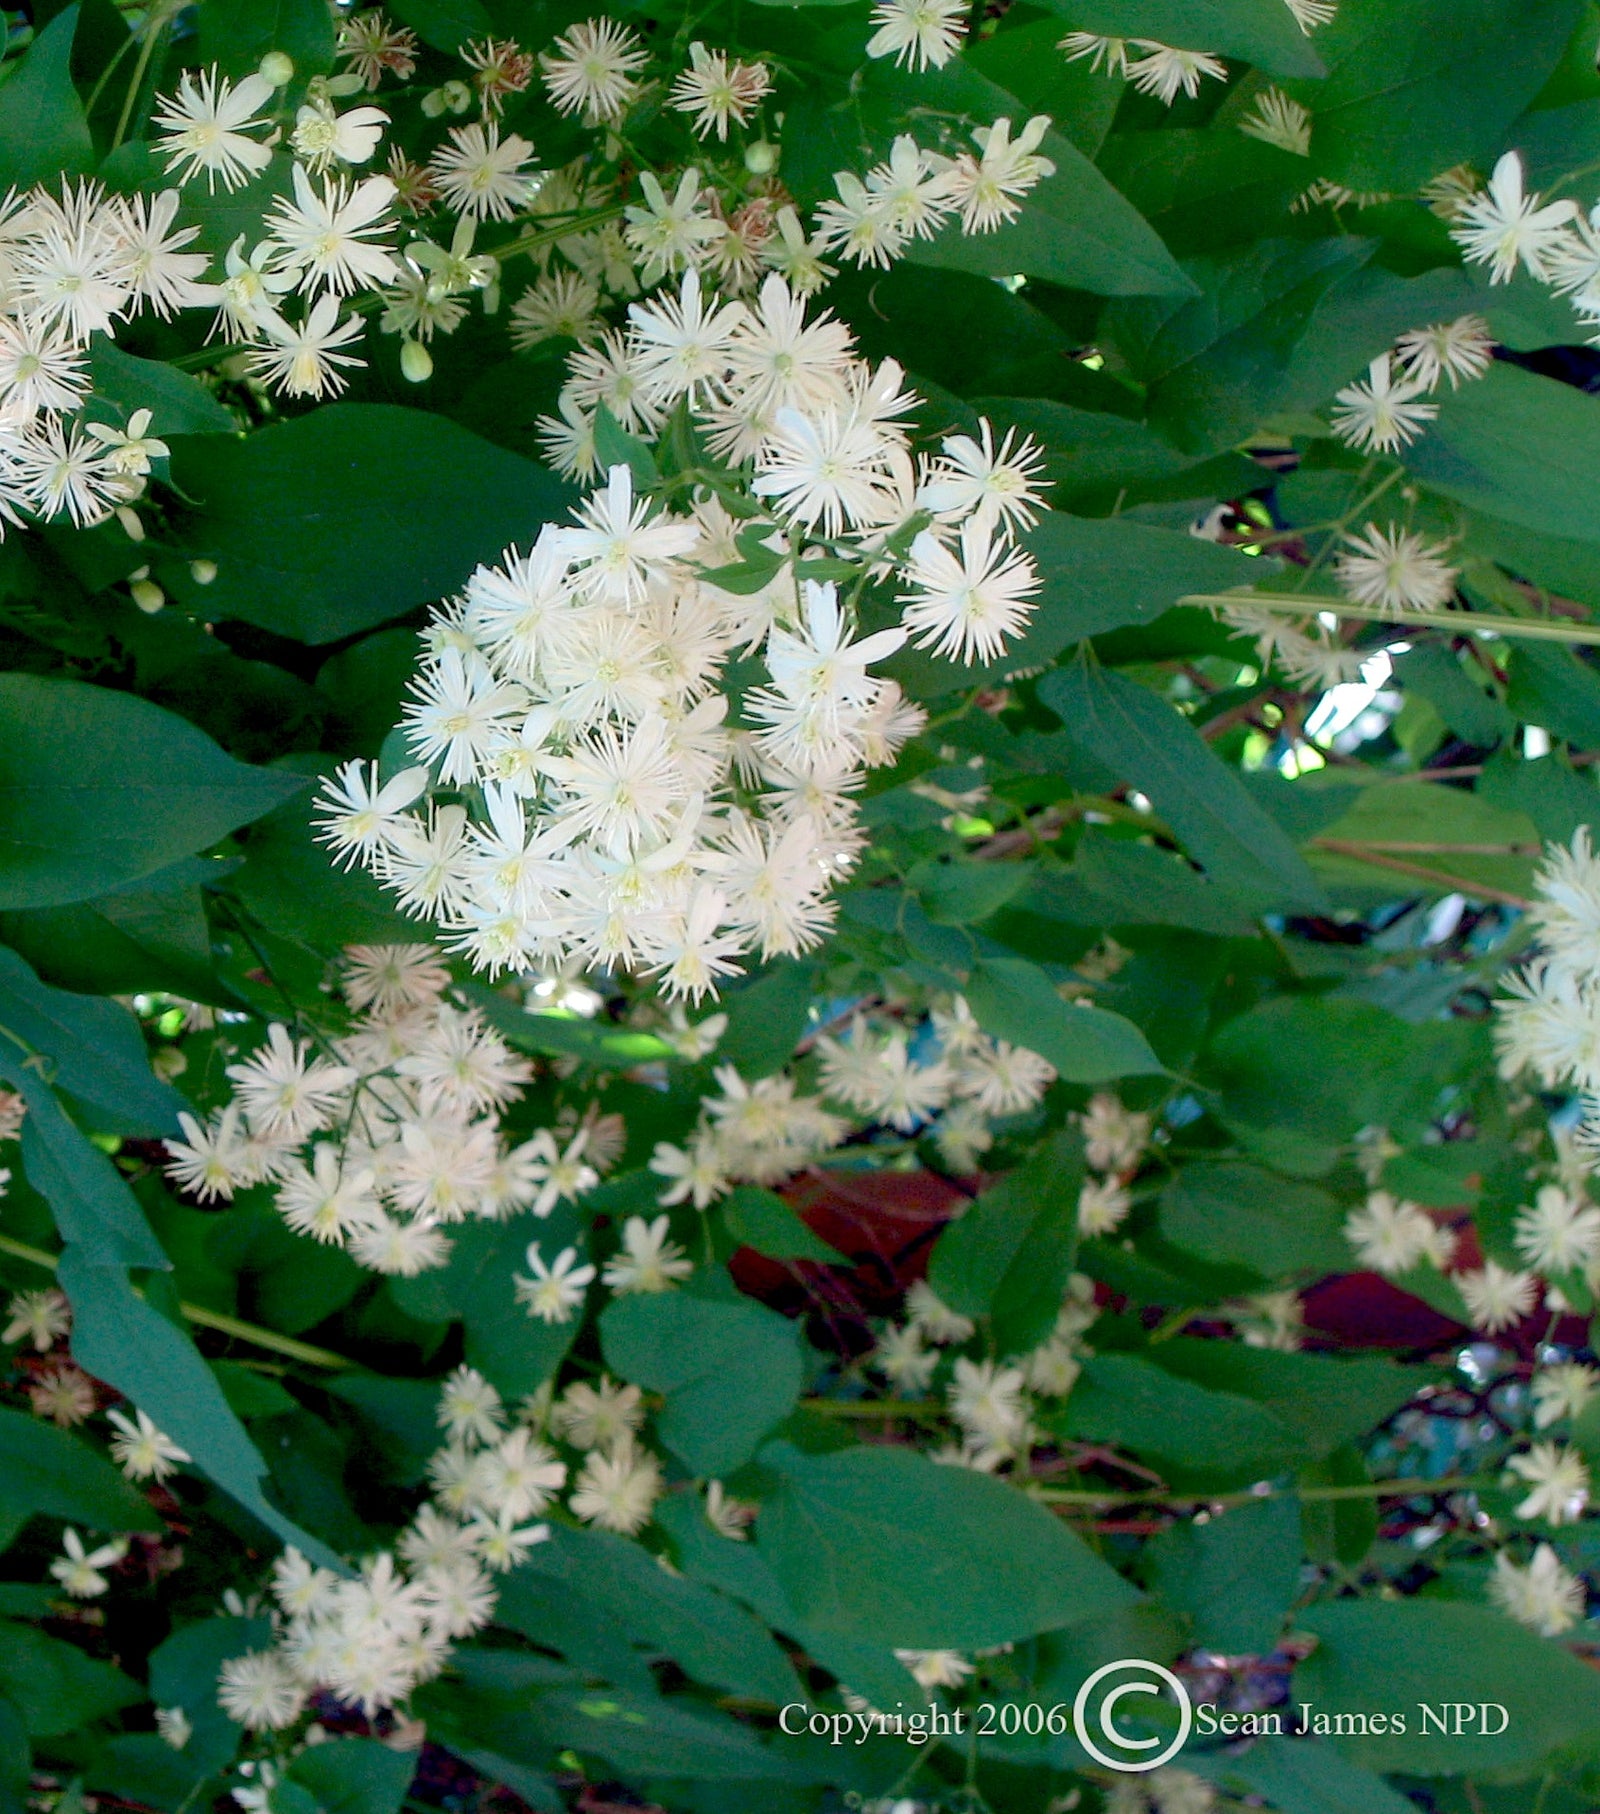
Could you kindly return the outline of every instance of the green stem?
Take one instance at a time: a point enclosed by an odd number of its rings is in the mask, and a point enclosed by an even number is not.
[[[232,1316],[182,1301],[178,1307],[188,1321],[307,1364],[330,1370],[344,1370],[357,1365],[350,1358]],[[58,1256],[0,1234],[0,1252],[52,1271],[57,1269]]]
[[[169,3],[160,7],[150,15],[145,24],[139,55],[118,120],[111,147],[114,152],[123,142],[131,121],[134,107],[155,51],[156,46],[175,13],[175,7]]]
[[[1241,607],[1261,609],[1275,614],[1305,617],[1325,613],[1344,618],[1385,623],[1399,629],[1422,627],[1447,629],[1458,633],[1485,634],[1600,647],[1600,626],[1557,624],[1545,619],[1527,619],[1488,613],[1414,609],[1394,611],[1318,594],[1299,595],[1240,591],[1235,593],[1185,595],[1174,601],[1180,605],[1214,609]]]
[[[1349,1485],[1287,1487],[1216,1494],[1175,1494],[1159,1488],[1130,1493],[1109,1493],[1045,1487],[1032,1487],[1034,1496],[1050,1504],[1104,1508],[1131,1506],[1238,1506],[1269,1499],[1292,1498],[1309,1502],[1319,1502],[1408,1497],[1487,1488],[1496,1483],[1491,1476],[1452,1476],[1436,1479],[1404,1478]]]

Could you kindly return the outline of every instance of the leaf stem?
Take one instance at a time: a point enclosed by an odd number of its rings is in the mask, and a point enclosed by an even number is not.
[[[1347,1485],[1300,1486],[1219,1493],[1176,1494],[1161,1488],[1128,1493],[1100,1492],[1038,1486],[1030,1489],[1034,1496],[1053,1505],[1099,1508],[1136,1505],[1225,1507],[1240,1506],[1269,1499],[1290,1498],[1313,1502],[1412,1497],[1484,1488],[1496,1484],[1492,1476],[1448,1476],[1437,1479],[1403,1478]]]
[[[178,1307],[188,1321],[296,1360],[329,1370],[343,1370],[358,1365],[348,1357],[229,1315],[182,1301]],[[0,1252],[51,1271],[57,1268],[58,1256],[0,1234]]]
[[[1459,633],[1488,634],[1600,647],[1600,626],[1558,625],[1543,619],[1527,619],[1488,613],[1414,609],[1395,611],[1362,605],[1338,597],[1315,594],[1302,595],[1241,591],[1230,594],[1186,594],[1175,601],[1177,605],[1215,609],[1244,606],[1278,614],[1307,617],[1324,612],[1338,617],[1385,623],[1400,629],[1411,627],[1445,628]]]

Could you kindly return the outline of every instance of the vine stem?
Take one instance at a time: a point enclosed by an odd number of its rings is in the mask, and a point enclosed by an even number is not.
[[[182,1301],[178,1307],[187,1321],[299,1361],[328,1370],[342,1370],[355,1367],[356,1363],[348,1357],[229,1315]],[[0,1234],[0,1252],[48,1270],[56,1271],[58,1256]]]
[[[1130,1493],[1100,1492],[1044,1487],[1031,1488],[1035,1496],[1048,1504],[1097,1508],[1138,1505],[1223,1507],[1240,1506],[1270,1499],[1290,1498],[1310,1502],[1332,1502],[1387,1498],[1403,1498],[1485,1488],[1496,1484],[1492,1476],[1446,1476],[1438,1479],[1405,1478],[1348,1485],[1300,1486],[1223,1493],[1175,1494],[1159,1488]]]
[[[1600,647],[1600,626],[1558,625],[1543,619],[1526,619],[1498,614],[1416,609],[1393,611],[1320,594],[1281,594],[1242,591],[1237,593],[1184,595],[1175,601],[1177,605],[1215,609],[1246,607],[1299,618],[1325,613],[1344,618],[1384,623],[1401,630],[1410,627],[1444,628],[1460,633],[1486,634]]]

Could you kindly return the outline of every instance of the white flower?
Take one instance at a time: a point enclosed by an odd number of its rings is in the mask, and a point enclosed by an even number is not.
[[[267,1040],[246,1060],[228,1067],[226,1073],[234,1085],[236,1098],[251,1126],[296,1140],[329,1125],[357,1076],[353,1068],[321,1059],[309,1059],[306,1043],[292,1039],[286,1027],[276,1022],[269,1026]]]
[[[1524,194],[1522,159],[1516,151],[1509,151],[1498,159],[1486,190],[1462,201],[1450,231],[1469,263],[1489,263],[1491,283],[1509,282],[1520,262],[1536,280],[1550,281],[1554,256],[1567,240],[1566,225],[1579,214],[1576,201],[1564,200],[1541,206],[1539,196]]]
[[[361,358],[338,350],[362,338],[363,324],[359,318],[339,319],[339,298],[333,293],[322,294],[302,321],[294,324],[277,315],[268,316],[262,327],[268,343],[248,355],[250,371],[291,397],[317,397],[337,395],[346,385],[340,369],[363,366]]]
[[[668,1238],[669,1218],[664,1213],[648,1223],[642,1216],[630,1216],[624,1222],[622,1232],[622,1250],[605,1264],[602,1275],[603,1282],[617,1293],[659,1293],[670,1289],[693,1272],[693,1263],[685,1257],[683,1250]]]
[[[222,1663],[216,1697],[224,1712],[252,1731],[280,1730],[292,1725],[299,1716],[306,1699],[305,1691],[286,1661],[277,1651],[248,1652]]]
[[[1515,1508],[1516,1516],[1528,1520],[1542,1518],[1554,1526],[1580,1519],[1589,1499],[1590,1477],[1587,1465],[1577,1449],[1541,1441],[1527,1451],[1510,1457],[1507,1465],[1511,1473],[1533,1488]]]
[[[897,1393],[910,1396],[925,1392],[930,1384],[939,1359],[937,1352],[924,1347],[922,1332],[914,1323],[901,1327],[891,1324],[880,1335],[870,1363],[885,1375]]]
[[[1600,1371],[1581,1363],[1565,1362],[1543,1367],[1533,1375],[1531,1386],[1535,1428],[1546,1429],[1558,1422],[1575,1417],[1600,1390]]]
[[[982,515],[974,515],[961,526],[959,557],[948,551],[929,530],[918,535],[912,546],[906,577],[914,590],[900,595],[904,608],[903,621],[915,643],[953,660],[990,662],[998,657],[1026,624],[1033,611],[1031,596],[1038,591],[1042,580],[1031,558],[1003,537],[996,538]]]
[[[959,1652],[952,1650],[930,1650],[896,1649],[894,1653],[897,1659],[908,1668],[919,1685],[928,1690],[940,1687],[959,1689],[974,1670],[975,1665]]]
[[[1491,1600],[1512,1618],[1544,1636],[1552,1638],[1571,1628],[1583,1615],[1587,1595],[1583,1581],[1567,1570],[1549,1544],[1540,1542],[1528,1564],[1520,1567],[1505,1550],[1497,1553],[1488,1589]]]
[[[605,489],[591,496],[575,513],[576,525],[560,531],[559,548],[571,565],[575,587],[595,603],[635,606],[642,601],[649,581],[667,576],[673,562],[693,550],[700,536],[694,524],[674,521],[665,515],[653,515],[646,500],[635,501],[631,469],[619,464],[610,468]]]
[[[1469,314],[1448,322],[1408,331],[1397,338],[1394,353],[1409,375],[1432,391],[1443,377],[1448,376],[1453,391],[1463,381],[1482,377],[1493,362],[1494,340],[1488,323],[1481,316]]]
[[[1538,1282],[1532,1273],[1509,1270],[1490,1258],[1481,1269],[1452,1275],[1475,1328],[1491,1335],[1513,1327],[1535,1309],[1539,1296]]]
[[[1534,1206],[1521,1208],[1514,1227],[1514,1240],[1520,1254],[1534,1268],[1547,1274],[1589,1267],[1600,1253],[1600,1210],[1585,1198],[1569,1195],[1560,1185],[1550,1184],[1538,1190]]]
[[[1079,1189],[1077,1219],[1081,1233],[1093,1237],[1103,1237],[1115,1232],[1133,1208],[1131,1195],[1115,1177],[1097,1178],[1085,1178]]]
[[[906,1299],[908,1324],[936,1346],[964,1342],[975,1333],[976,1325],[971,1319],[948,1308],[926,1282],[918,1280],[909,1288]]]
[[[1437,610],[1448,604],[1454,594],[1457,571],[1444,560],[1445,545],[1427,543],[1422,536],[1391,525],[1385,529],[1370,523],[1360,535],[1350,535],[1334,563],[1335,579],[1348,598],[1398,614],[1410,609]]]
[[[1128,53],[1130,40],[1122,37],[1106,36],[1074,29],[1058,42],[1058,47],[1066,52],[1068,61],[1088,60],[1091,71],[1099,71],[1103,66],[1107,76],[1125,78],[1128,73]]]
[[[463,1363],[455,1368],[444,1380],[435,1419],[451,1438],[482,1444],[492,1444],[498,1440],[505,1422],[500,1392],[476,1369]]]
[[[708,51],[703,43],[696,41],[690,44],[690,65],[677,78],[670,92],[670,104],[678,111],[695,115],[695,131],[701,138],[714,129],[719,141],[725,141],[730,123],[744,124],[770,89],[770,78],[764,64],[730,60],[723,51]]]
[[[211,192],[220,178],[225,189],[232,191],[265,169],[271,158],[270,149],[245,135],[269,123],[256,112],[276,93],[271,82],[254,73],[233,86],[213,69],[195,73],[184,71],[176,95],[158,100],[154,121],[158,134],[157,149],[167,157],[167,172],[183,171],[179,181],[186,183],[204,171]]]
[[[1015,1367],[1000,1367],[990,1359],[976,1363],[958,1356],[948,1394],[952,1417],[961,1425],[971,1443],[1009,1457],[1027,1446],[1029,1405],[1026,1395],[1023,1371]]]
[[[387,176],[368,176],[352,186],[341,178],[324,178],[319,194],[303,166],[293,167],[294,199],[281,198],[266,221],[275,269],[297,275],[300,288],[312,292],[323,288],[336,297],[378,287],[399,275],[391,245],[372,242],[392,225],[389,212],[396,187]]]
[[[447,207],[472,220],[508,221],[532,199],[536,181],[526,170],[534,148],[530,142],[513,133],[502,138],[498,125],[493,120],[452,128],[445,144],[436,150],[428,166],[428,174]]]
[[[545,86],[556,109],[564,114],[582,113],[586,124],[619,123],[638,92],[637,73],[648,63],[648,56],[637,37],[625,27],[608,18],[586,20],[568,28],[540,58]]]
[[[66,1295],[57,1288],[51,1288],[14,1294],[7,1305],[7,1321],[0,1335],[0,1342],[10,1345],[26,1339],[38,1353],[47,1352],[55,1342],[68,1333],[71,1323],[70,1307]]]
[[[340,988],[348,1005],[355,1010],[371,1009],[375,1015],[388,1016],[403,1008],[424,1005],[435,1001],[450,982],[450,973],[433,944],[347,945],[342,958]]]
[[[641,259],[641,280],[648,286],[666,274],[703,261],[709,247],[724,231],[721,221],[711,213],[706,197],[701,192],[699,170],[692,166],[684,170],[670,199],[653,171],[641,171],[639,179],[645,205],[629,204],[624,209],[626,245]]]
[[[682,396],[697,397],[723,377],[728,365],[731,341],[747,315],[743,304],[735,302],[706,307],[698,274],[691,268],[684,275],[678,296],[660,293],[648,304],[630,305],[630,362],[644,401],[655,410],[664,410]]]
[[[1210,53],[1177,49],[1148,39],[1134,38],[1131,43],[1145,54],[1127,64],[1127,73],[1136,88],[1170,106],[1180,91],[1191,98],[1197,95],[1202,77],[1227,79],[1226,64]]]
[[[1116,1095],[1106,1091],[1098,1091],[1092,1095],[1080,1121],[1085,1143],[1085,1160],[1093,1171],[1121,1173],[1137,1162],[1149,1140],[1152,1119],[1149,1115],[1128,1110]]]
[[[69,1596],[82,1599],[97,1597],[108,1590],[110,1583],[101,1570],[118,1564],[128,1552],[128,1538],[118,1537],[92,1550],[87,1550],[78,1531],[67,1525],[62,1536],[64,1555],[50,1563],[49,1572]]]
[[[1048,115],[1032,117],[1014,142],[1010,137],[1010,121],[1002,116],[991,127],[975,128],[972,135],[981,152],[979,160],[964,152],[954,163],[949,176],[950,197],[961,210],[964,232],[986,233],[1020,214],[1020,197],[1055,172],[1055,164],[1036,150],[1050,126]]]
[[[172,1748],[180,1751],[185,1748],[193,1732],[192,1722],[181,1705],[168,1708],[156,1708],[154,1718],[157,1734]]]
[[[978,441],[967,435],[948,436],[941,442],[943,460],[931,468],[918,489],[918,504],[936,515],[958,520],[974,513],[991,526],[999,522],[1013,529],[1033,526],[1043,507],[1042,489],[1049,483],[1040,477],[1045,460],[1044,452],[1030,435],[1018,439],[1016,429],[1008,430],[996,452],[991,422],[980,417]]]
[[[277,1208],[290,1228],[324,1243],[343,1243],[353,1229],[376,1224],[381,1212],[374,1190],[374,1174],[371,1168],[351,1165],[332,1142],[319,1142],[314,1149],[310,1168],[297,1161],[286,1170],[278,1189]]]
[[[583,1303],[587,1287],[597,1275],[593,1265],[578,1264],[577,1249],[570,1245],[559,1252],[552,1263],[546,1264],[537,1241],[527,1247],[525,1259],[532,1276],[514,1275],[515,1296],[531,1316],[550,1324],[567,1323]]]
[[[633,1535],[645,1526],[661,1489],[661,1470],[655,1456],[637,1448],[631,1436],[620,1439],[609,1452],[596,1449],[587,1454],[569,1502],[572,1513],[582,1521],[624,1535]]]
[[[1337,15],[1339,0],[1283,0],[1302,32],[1308,35],[1318,27],[1331,21]]]
[[[636,1385],[618,1385],[603,1375],[597,1385],[575,1380],[551,1409],[551,1422],[558,1434],[578,1449],[608,1449],[637,1432],[643,1421],[642,1394]]]
[[[1266,88],[1255,97],[1252,111],[1240,119],[1238,130],[1296,156],[1308,156],[1310,152],[1312,117],[1308,110],[1278,88]]]
[[[704,1509],[707,1521],[719,1535],[731,1541],[740,1542],[748,1541],[748,1528],[757,1515],[757,1506],[728,1498],[720,1481],[712,1480],[707,1483]]]
[[[368,859],[388,847],[404,811],[420,797],[428,784],[428,770],[420,767],[407,768],[380,786],[377,764],[355,760],[344,763],[334,776],[325,781],[317,803],[319,839],[333,847],[335,866],[348,867],[359,858]]]
[[[965,34],[968,9],[960,0],[879,0],[872,12],[872,23],[879,27],[866,45],[867,55],[876,59],[893,55],[896,65],[918,70],[943,67],[956,53]]]
[[[143,1410],[135,1410],[135,1419],[112,1407],[106,1414],[116,1433],[110,1443],[112,1456],[130,1479],[163,1481],[171,1475],[177,1465],[192,1460],[190,1454],[162,1432]]]
[[[321,174],[335,162],[354,166],[368,161],[377,150],[390,117],[383,110],[371,106],[359,107],[339,115],[326,100],[304,104],[299,108],[290,143],[296,157],[305,161],[311,169]]]
[[[1344,387],[1335,393],[1335,406],[1331,420],[1334,434],[1341,440],[1364,451],[1394,453],[1417,437],[1425,423],[1437,415],[1438,405],[1417,400],[1428,388],[1419,378],[1407,374],[1386,352],[1371,362],[1366,379]]]

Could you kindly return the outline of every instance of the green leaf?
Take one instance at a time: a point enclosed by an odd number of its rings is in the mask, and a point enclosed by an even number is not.
[[[929,1281],[938,1296],[961,1315],[992,1317],[1000,1355],[1034,1348],[1047,1338],[1063,1302],[1076,1251],[1078,1190],[1083,1174],[1082,1142],[1074,1132],[1060,1131],[1033,1156],[983,1193],[939,1237],[930,1262]]]
[[[1284,1179],[1259,1167],[1233,1162],[1197,1162],[1181,1167],[1161,1193],[1161,1227],[1166,1238],[1200,1259],[1246,1267],[1266,1280],[1298,1271],[1336,1271],[1349,1265],[1351,1254],[1342,1232],[1345,1211],[1331,1194],[1311,1184]]]
[[[478,438],[444,417],[387,404],[334,404],[230,442],[181,438],[172,443],[173,482],[198,504],[185,518],[181,534],[190,554],[215,560],[218,574],[209,587],[177,582],[184,600],[210,620],[236,618],[309,643],[325,643],[365,630],[456,589],[479,562],[494,562],[511,542],[531,543],[542,523],[563,513],[571,494],[562,482],[540,466]]]
[[[91,344],[90,363],[95,399],[120,405],[125,415],[146,408],[152,412],[151,432],[160,438],[189,434],[236,433],[240,424],[198,379],[165,362],[136,357],[120,349],[108,336],[97,335]]]
[[[1506,704],[1519,720],[1541,726],[1584,750],[1600,749],[1600,677],[1575,651],[1551,644],[1523,643],[1513,647],[1507,663],[1508,682]]]
[[[733,1599],[700,1583],[666,1572],[652,1555],[637,1544],[603,1531],[558,1529],[531,1553],[523,1569],[552,1583],[559,1593],[590,1605],[593,1615],[655,1655],[669,1658],[693,1678],[735,1694],[779,1706],[801,1696],[794,1671],[767,1631]]]
[[[1055,164],[1056,171],[1030,191],[1016,219],[990,233],[968,234],[953,220],[930,241],[913,240],[904,255],[908,263],[987,276],[1019,274],[1103,295],[1188,295],[1194,286],[1153,229],[1085,154],[1057,131],[1047,132],[1038,150]],[[1013,134],[1020,131],[1028,110],[996,87],[991,105],[1013,120]]]
[[[974,1015],[986,1032],[1045,1057],[1065,1080],[1082,1083],[1102,1082],[1129,1075],[1162,1073],[1163,1069],[1138,1026],[1121,1016],[1083,1003],[1065,1004],[1043,970],[1022,958],[984,958],[973,968],[964,992]]]
[[[195,1728],[185,1751],[205,1771],[223,1768],[234,1756],[243,1729],[224,1712],[216,1696],[222,1663],[249,1651],[269,1648],[273,1631],[267,1618],[212,1617],[183,1624],[149,1654],[149,1694],[158,1706],[182,1708]]]
[[[166,1269],[169,1264],[136,1199],[107,1156],[76,1127],[30,1064],[19,1064],[0,1048],[0,1073],[24,1095],[28,1111],[23,1124],[20,1150],[29,1182],[48,1202],[62,1240],[75,1245],[96,1265]]]
[[[207,1475],[277,1535],[320,1562],[342,1568],[325,1546],[265,1500],[261,1483],[267,1467],[189,1337],[134,1292],[125,1271],[86,1260],[75,1245],[62,1254],[57,1275],[73,1306],[73,1356],[85,1369],[126,1395],[191,1456]]]
[[[900,1447],[859,1447],[816,1457],[776,1442],[762,1451],[760,1462],[777,1476],[777,1490],[765,1498],[757,1524],[757,1547],[799,1615],[811,1626],[866,1641],[908,1648],[980,1648],[1009,1642],[1115,1610],[1135,1600],[1135,1591],[1046,1509],[1007,1484],[966,1469],[941,1466]]]
[[[1385,1708],[1405,1709],[1409,1717],[1406,1732],[1336,1739],[1337,1748],[1359,1765],[1414,1776],[1456,1776],[1532,1767],[1566,1747],[1589,1743],[1600,1724],[1600,1677],[1560,1644],[1538,1637],[1497,1612],[1478,1606],[1431,1600],[1352,1599],[1319,1604],[1300,1612],[1296,1622],[1319,1638],[1317,1649],[1295,1671],[1294,1696],[1329,1715]],[[1429,1730],[1417,1710],[1420,1703],[1439,1709],[1444,1702],[1501,1704],[1510,1718],[1499,1735]]]
[[[1146,38],[1177,48],[1206,51],[1243,60],[1277,76],[1318,76],[1323,70],[1320,33],[1314,41],[1306,38],[1281,0],[1045,0],[1052,10],[1066,15],[1075,27],[1103,35]]]
[[[525,1268],[525,1252],[531,1240],[537,1240],[547,1260],[578,1237],[578,1218],[570,1205],[561,1205],[545,1220],[525,1214],[504,1222],[469,1221],[451,1231],[452,1252],[445,1268],[391,1284],[401,1309],[423,1321],[447,1321],[458,1315],[466,1325],[466,1357],[508,1398],[532,1392],[556,1371],[578,1331],[578,1321],[552,1324],[533,1318],[516,1298],[513,1277]]]
[[[470,982],[460,988],[498,1032],[518,1049],[546,1055],[575,1057],[597,1067],[624,1068],[672,1057],[672,1049],[654,1035],[565,1012],[529,1013],[517,1008],[495,990]]]
[[[1194,1645],[1226,1654],[1266,1655],[1275,1647],[1298,1591],[1302,1552],[1299,1509],[1295,1499],[1282,1497],[1225,1511],[1202,1525],[1192,1521],[1175,1524],[1150,1544],[1151,1584],[1168,1604],[1191,1619]]]
[[[1066,1404],[1050,1421],[1065,1434],[1126,1448],[1164,1469],[1172,1481],[1219,1488],[1269,1477],[1292,1463],[1301,1448],[1294,1432],[1267,1408],[1235,1393],[1212,1390],[1173,1376],[1147,1358],[1101,1353],[1085,1358],[1083,1373]]]
[[[75,4],[64,9],[43,29],[0,89],[0,183],[19,189],[89,169],[94,161],[94,149],[87,119],[71,78],[71,54],[80,9]]]
[[[1588,480],[1600,461],[1600,398],[1513,365],[1497,361],[1482,378],[1440,398],[1439,416],[1406,455],[1406,466],[1430,488],[1489,516],[1549,535],[1589,543],[1600,541],[1600,495]]]
[[[1282,1814],[1415,1814],[1416,1803],[1389,1786],[1383,1779],[1353,1763],[1326,1742],[1302,1736],[1279,1738],[1261,1737],[1237,1755],[1213,1753],[1205,1760],[1209,1779],[1240,1792],[1262,1796]]]
[[[1109,309],[1105,325],[1148,390],[1149,424],[1191,454],[1218,452],[1244,439],[1269,416],[1308,410],[1365,367],[1410,322],[1454,315],[1472,306],[1471,286],[1459,270],[1434,271],[1409,281],[1369,262],[1376,248],[1371,240],[1338,238],[1311,240],[1267,240],[1188,261],[1185,266],[1201,294],[1180,304],[1134,300]]]
[[[1348,885],[1383,888],[1383,898],[1391,898],[1398,887],[1406,892],[1442,894],[1469,889],[1473,881],[1522,895],[1529,891],[1540,845],[1537,829],[1526,816],[1497,807],[1474,792],[1446,785],[1409,780],[1375,782],[1359,791],[1346,811],[1321,829],[1313,846],[1314,868],[1329,886]],[[1389,865],[1396,861],[1407,866],[1398,871]],[[1377,861],[1365,862],[1366,851]]]
[[[1315,172],[1357,190],[1410,192],[1455,163],[1492,161],[1515,118],[1533,99],[1554,69],[1579,18],[1582,0],[1479,0],[1468,17],[1456,0],[1370,0],[1357,8],[1345,7],[1316,33],[1315,46],[1329,73],[1323,81],[1290,83],[1290,93],[1313,111],[1312,152]]]
[[[1456,653],[1436,643],[1421,642],[1393,660],[1393,671],[1408,693],[1420,695],[1439,712],[1445,723],[1467,741],[1481,748],[1491,748],[1511,733],[1514,723],[1510,710],[1486,686],[1481,668],[1467,666]],[[1544,645],[1522,645],[1512,652],[1512,668],[1526,647],[1544,652]]]
[[[331,17],[321,0],[207,0],[199,12],[199,54],[202,61],[217,63],[225,73],[236,78],[253,72],[267,53],[275,50],[291,57],[298,78],[329,72],[334,62],[335,38]]]
[[[1040,696],[1061,719],[1072,741],[1150,798],[1155,808],[1198,862],[1231,889],[1254,891],[1261,903],[1324,906],[1322,891],[1293,844],[1250,795],[1236,773],[1223,764],[1184,717],[1154,693],[1124,675],[1080,659],[1040,682]]]
[[[1258,1128],[1283,1127],[1333,1144],[1348,1141],[1363,1126],[1376,1123],[1397,1131],[1428,1122],[1442,1090],[1488,1061],[1484,1033],[1461,1021],[1411,1025],[1379,1006],[1342,996],[1270,998],[1225,1023],[1211,1043],[1207,1081],[1220,1091],[1219,1113],[1231,1125]]]
[[[310,1792],[319,1814],[398,1814],[417,1768],[415,1752],[394,1749],[375,1738],[345,1737],[302,1750],[290,1766],[286,1778]]]
[[[268,812],[303,783],[236,762],[207,737],[177,716],[130,695],[65,679],[13,673],[0,675],[0,907],[25,908],[93,899],[213,844],[230,831]]]
[[[718,1205],[725,1226],[735,1240],[773,1258],[809,1259],[838,1264],[842,1257],[810,1229],[791,1206],[774,1192],[754,1185],[740,1185],[730,1192]]]
[[[493,37],[495,20],[478,0],[401,0],[388,8],[397,20],[413,29],[425,43],[438,50],[453,52],[469,41]]]
[[[159,1531],[164,1527],[145,1499],[111,1464],[79,1438],[23,1412],[0,1407],[0,1503],[9,1509],[48,1515],[104,1532]]]
[[[101,1113],[108,1131],[149,1135],[176,1131],[176,1113],[185,1106],[182,1096],[154,1076],[138,1022],[121,1003],[44,986],[17,954],[0,946],[0,1025],[28,1048],[48,1059],[54,1084]]]
[[[787,1063],[805,1029],[818,974],[813,964],[790,958],[725,993],[721,1005],[729,1021],[714,1054],[715,1063],[732,1063],[745,1078],[754,1079],[770,1075]]]
[[[90,1658],[81,1649],[29,1626],[0,1621],[0,1695],[19,1708],[30,1734],[38,1739],[80,1733],[95,1721],[144,1699],[140,1686],[112,1665]]]
[[[1026,888],[1031,878],[1030,868],[1025,864],[965,860],[959,857],[947,862],[927,861],[916,866],[907,877],[908,885],[916,892],[929,918],[939,925],[970,925],[988,919]]]
[[[798,1326],[752,1301],[718,1302],[673,1291],[617,1297],[600,1318],[601,1342],[607,1365],[626,1379],[667,1396],[657,1424],[658,1434],[692,1473],[707,1476],[723,1476],[749,1459],[765,1434],[786,1417],[798,1401],[802,1378]]]

